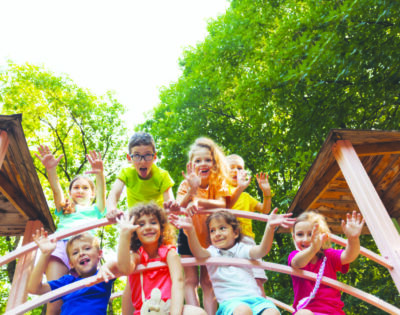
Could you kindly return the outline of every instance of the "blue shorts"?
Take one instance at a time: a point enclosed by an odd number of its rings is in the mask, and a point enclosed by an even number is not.
[[[241,304],[245,304],[251,308],[253,314],[257,315],[262,313],[266,309],[274,308],[274,309],[278,310],[276,306],[271,301],[266,299],[262,297],[252,296],[253,297],[236,298],[230,299],[220,303],[218,310],[216,315],[232,315],[236,307]]]

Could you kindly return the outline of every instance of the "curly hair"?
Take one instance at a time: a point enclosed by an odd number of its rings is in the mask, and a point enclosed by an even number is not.
[[[174,228],[168,221],[167,215],[164,209],[160,208],[157,204],[153,203],[147,203],[145,204],[140,204],[130,209],[129,214],[130,218],[134,217],[134,224],[144,215],[154,215],[157,219],[159,223],[160,227],[160,231],[159,246],[163,245],[170,245],[175,244],[176,237]],[[142,245],[138,237],[136,232],[134,232],[131,239],[131,250],[135,252],[139,249]]]
[[[194,143],[191,145],[189,153],[189,162],[192,163],[195,155],[196,151],[202,148],[206,148],[210,151],[213,161],[213,167],[211,170],[209,181],[209,190],[211,195],[211,199],[215,197],[216,192],[224,183],[229,181],[229,170],[227,162],[224,154],[222,149],[212,140],[205,137],[201,137],[196,139]]]
[[[210,224],[212,219],[223,219],[228,225],[232,226],[233,231],[238,233],[239,236],[235,239],[235,244],[241,241],[243,237],[243,235],[241,231],[240,223],[235,216],[228,211],[222,210],[221,211],[217,211],[208,216],[206,220],[206,226],[207,226],[209,242],[211,243],[210,234]]]
[[[62,205],[61,204],[63,214],[70,214],[76,212],[75,205],[68,197]],[[77,175],[77,176],[73,178],[69,185],[69,191],[70,193],[73,186],[73,185],[77,180],[82,179],[86,180],[88,183],[93,193],[94,191],[95,193],[95,185],[94,183],[89,177],[81,175]]]
[[[297,223],[302,222],[308,222],[312,224],[312,225],[317,224],[319,225],[318,229],[319,233],[331,233],[328,225],[324,216],[319,213],[315,211],[307,211],[305,212],[304,212],[296,218],[296,221],[292,229],[293,229],[293,235],[295,232],[295,228]],[[323,243],[322,248],[323,250],[327,249],[331,247],[331,244],[329,240],[328,240]]]

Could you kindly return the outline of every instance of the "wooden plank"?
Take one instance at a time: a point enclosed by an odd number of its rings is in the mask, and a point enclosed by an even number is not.
[[[14,277],[8,299],[6,310],[9,310],[27,301],[27,284],[31,273],[33,269],[37,251],[34,250],[21,257],[17,264],[15,272]],[[22,246],[32,242],[33,240],[32,234],[38,229],[42,227],[41,221],[28,221],[25,232]]]
[[[373,185],[350,141],[346,140],[339,140],[333,145],[332,150],[335,157],[350,188],[362,214],[375,241],[383,257],[387,258],[389,262],[394,268],[389,271],[399,292],[400,290],[400,236],[390,218],[387,211]]]
[[[0,130],[0,169],[1,169],[4,159],[8,150],[9,140],[7,132],[3,130]]]
[[[400,154],[400,144],[399,140],[394,142],[390,142],[376,143],[367,142],[369,143],[358,145],[354,145],[354,148],[357,153],[358,156],[384,155],[389,154]]]

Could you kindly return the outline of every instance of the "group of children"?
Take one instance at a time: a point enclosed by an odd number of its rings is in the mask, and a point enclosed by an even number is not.
[[[296,250],[289,255],[288,264],[294,268],[318,272],[317,282],[293,276],[294,301],[293,305],[297,314],[344,314],[339,291],[319,283],[321,277],[326,276],[336,279],[336,271],[347,272],[350,263],[356,259],[360,250],[359,238],[364,222],[359,214],[353,213],[341,224],[348,241],[345,251],[330,248],[328,233],[329,229],[323,216],[314,212],[306,212],[294,220],[287,214],[277,214],[277,208],[271,212],[260,244],[256,246],[251,220],[236,217],[222,208],[269,213],[271,209],[271,191],[267,174],[261,173],[256,176],[259,187],[263,193],[263,203],[259,202],[244,191],[252,180],[244,170],[244,160],[238,155],[225,156],[223,152],[210,138],[198,138],[190,148],[189,159],[183,181],[178,188],[176,201],[172,191],[173,181],[167,172],[154,164],[157,157],[153,137],[147,133],[139,132],[131,136],[127,158],[131,165],[122,169],[106,201],[103,165],[100,154],[92,151],[87,157],[96,177],[96,187],[88,177],[78,177],[70,183],[68,200],[64,198],[55,169],[63,156],[55,158],[47,146],[40,146],[37,156],[45,166],[54,196],[57,214],[60,218],[58,229],[66,229],[106,215],[108,219],[117,221],[120,231],[116,261],[109,262],[98,268],[102,252],[95,237],[89,232],[56,242],[50,239],[44,230],[37,231],[34,238],[42,254],[31,275],[28,285],[29,293],[41,294],[87,277],[95,275],[104,281],[64,296],[61,301],[48,303],[47,314],[72,314],[105,314],[112,287],[112,278],[127,275],[128,279],[122,300],[122,314],[210,314],[280,314],[275,305],[265,297],[264,283],[267,279],[262,269],[231,266],[208,265],[200,267],[200,276],[197,267],[182,267],[180,257],[208,258],[213,257],[260,259],[266,255],[271,248],[275,229],[279,226],[292,227]],[[130,210],[128,215],[116,207],[125,186]],[[150,262],[165,262],[165,267],[133,273],[139,264],[146,265]],[[197,290],[199,284],[202,289],[204,311],[200,306]],[[201,209],[216,209],[211,215],[201,214]],[[43,282],[43,273],[46,273],[47,282]],[[179,229],[178,234],[173,226]]]

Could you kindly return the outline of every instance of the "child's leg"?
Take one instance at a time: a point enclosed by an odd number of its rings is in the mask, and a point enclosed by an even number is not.
[[[51,257],[46,270],[46,275],[47,281],[56,280],[65,275],[69,273],[69,269],[61,260],[57,259],[59,258]],[[48,303],[47,306],[46,314],[49,315],[57,315],[61,313],[62,300],[61,300],[50,303]]]
[[[311,311],[306,309],[302,309],[298,311],[297,310],[296,315],[313,315],[315,314]]]
[[[123,292],[121,305],[122,315],[131,315],[133,314],[135,310],[132,303],[132,299],[131,288],[129,282],[127,280],[125,288]]]
[[[202,308],[191,305],[184,305],[183,311],[182,315],[207,315],[207,314]]]
[[[209,278],[207,270],[205,266],[201,266],[200,271],[200,283],[203,293],[203,303],[205,311],[210,315],[214,315],[218,309],[218,305],[215,296],[210,279]]]
[[[269,308],[271,309],[267,309],[262,312],[262,315],[280,315],[280,313],[277,309],[273,308]],[[296,315],[298,314],[297,312]]]
[[[235,309],[234,308],[233,315],[253,315],[253,311],[252,310],[248,305],[244,304],[239,304]]]
[[[192,305],[195,306],[199,306],[199,299],[197,294],[198,282],[199,284],[198,270],[197,266],[194,266],[190,267],[184,267],[185,281],[185,300],[186,304]],[[193,257],[191,256],[190,256],[182,255],[182,258]]]

